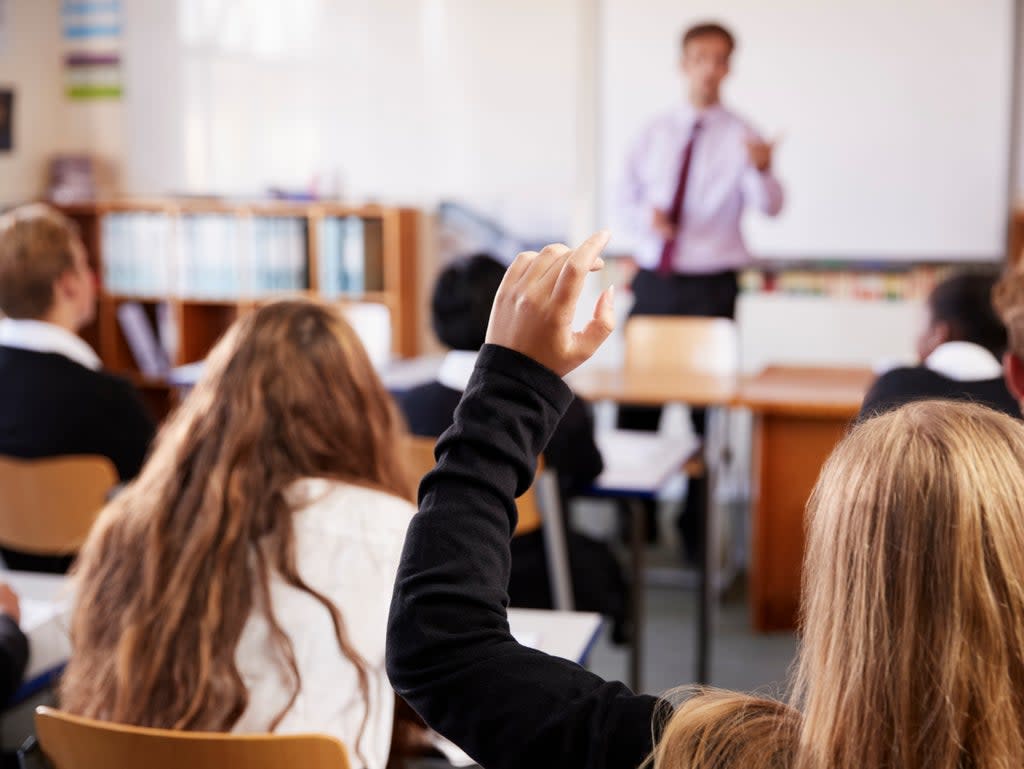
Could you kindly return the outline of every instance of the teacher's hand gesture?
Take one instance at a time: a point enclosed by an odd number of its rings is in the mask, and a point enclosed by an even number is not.
[[[492,308],[486,341],[512,349],[533,359],[563,377],[592,356],[614,329],[613,286],[602,293],[596,304],[592,318],[581,332],[572,331],[572,322],[587,273],[604,267],[600,255],[611,234],[603,229],[590,237],[574,250],[560,244],[547,246],[539,252],[521,252],[509,267],[498,291]]]
[[[767,172],[771,167],[774,149],[777,143],[776,141],[767,142],[757,137],[747,138],[747,147],[749,159],[752,166],[762,173]]]

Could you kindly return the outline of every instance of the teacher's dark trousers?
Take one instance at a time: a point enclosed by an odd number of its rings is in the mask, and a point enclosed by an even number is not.
[[[673,274],[664,277],[653,271],[641,270],[633,281],[635,303],[630,315],[661,315],[734,318],[738,289],[738,277],[735,270],[703,275]],[[703,517],[701,513],[707,491],[706,479],[690,479],[685,508],[677,523],[686,556],[695,561],[699,558],[703,537],[700,525]],[[619,409],[618,426],[623,429],[654,431],[658,429],[662,408],[624,406]],[[705,430],[705,409],[691,409],[691,416],[695,432],[702,437]],[[651,539],[656,526],[655,506],[652,502],[648,507],[648,532]]]

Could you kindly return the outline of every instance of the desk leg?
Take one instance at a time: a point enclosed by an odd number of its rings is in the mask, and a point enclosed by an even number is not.
[[[632,497],[628,502],[631,515],[631,562],[632,571],[631,588],[632,642],[630,653],[630,661],[629,684],[633,691],[638,693],[642,692],[642,681],[645,621],[645,585],[646,511],[643,501]]]
[[[806,416],[768,413],[755,415],[754,432],[755,466],[756,470],[752,560],[750,575],[750,598],[753,627],[759,631],[795,629],[798,620],[804,543],[805,506],[823,465],[848,428],[848,420],[844,418]]]
[[[710,664],[711,630],[714,624],[717,602],[717,570],[719,547],[718,521],[714,509],[714,503],[717,480],[717,458],[706,451],[704,458],[706,481],[703,485],[704,496],[699,507],[704,518],[701,529],[704,540],[700,553],[698,599],[698,614],[696,626],[696,639],[695,684],[710,684]],[[715,424],[709,408],[708,427]]]

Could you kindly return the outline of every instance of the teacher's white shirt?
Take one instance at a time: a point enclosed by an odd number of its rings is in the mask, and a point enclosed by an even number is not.
[[[673,271],[683,274],[707,274],[742,268],[751,260],[741,232],[741,218],[748,205],[770,216],[778,214],[783,206],[783,189],[771,172],[761,173],[750,164],[746,142],[758,135],[743,119],[719,104],[700,113],[688,103],[683,103],[650,122],[635,140],[628,158],[626,176],[621,189],[620,203],[626,213],[628,224],[637,241],[636,259],[641,268],[653,270],[658,267],[665,241],[652,228],[652,209],[669,210],[679,181],[683,152],[699,117],[702,127],[695,141],[687,183],[680,234],[676,239],[673,260]]]

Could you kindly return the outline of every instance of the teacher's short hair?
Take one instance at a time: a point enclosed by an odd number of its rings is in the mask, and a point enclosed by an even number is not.
[[[731,52],[736,48],[736,41],[734,36],[727,28],[720,24],[715,22],[702,22],[688,28],[683,34],[681,40],[681,48],[684,50],[691,41],[701,38],[716,36],[724,39],[727,43]]]

